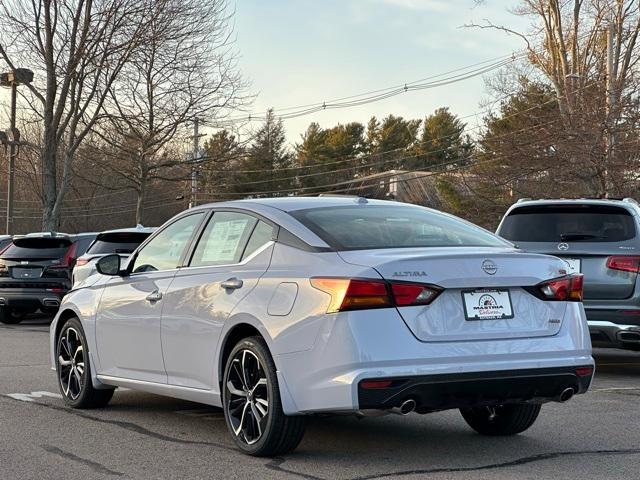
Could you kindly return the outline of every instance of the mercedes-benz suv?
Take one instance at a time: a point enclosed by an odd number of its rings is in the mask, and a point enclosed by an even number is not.
[[[561,258],[566,262],[567,273],[584,273],[584,305],[594,346],[640,349],[640,283],[637,276],[640,271],[640,205],[633,199],[627,198],[618,200],[589,199],[559,200],[522,200],[511,206],[504,216],[496,232],[500,236],[515,243],[522,249],[529,252],[551,254]]]

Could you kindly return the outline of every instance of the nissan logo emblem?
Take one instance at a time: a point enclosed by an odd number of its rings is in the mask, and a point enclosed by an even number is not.
[[[558,244],[557,248],[561,251],[565,251],[569,249],[569,245],[568,244],[563,242],[563,243]]]
[[[497,265],[491,260],[487,260],[482,261],[482,265],[481,267],[484,272],[490,275],[494,275],[497,271]]]

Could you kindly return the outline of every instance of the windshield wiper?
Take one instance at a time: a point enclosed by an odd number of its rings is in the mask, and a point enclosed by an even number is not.
[[[564,233],[560,235],[561,241],[574,241],[594,239],[602,239],[603,237],[599,235],[580,233]]]

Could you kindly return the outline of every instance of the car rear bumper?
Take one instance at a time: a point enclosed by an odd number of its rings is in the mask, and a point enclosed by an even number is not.
[[[561,395],[570,388],[570,395],[584,393],[588,390],[594,371],[592,364],[580,367],[560,367],[553,368],[475,372],[456,374],[431,375],[415,377],[394,377],[389,387],[377,388],[376,383],[369,384],[366,378],[358,383],[358,401],[360,409],[389,409],[400,405],[407,400],[416,401],[416,410],[421,413],[446,409],[490,405],[498,405],[511,403],[560,401]]]
[[[604,321],[590,320],[588,322],[592,344],[596,347],[613,348],[627,348],[636,349],[640,348],[640,325],[630,324],[616,323],[609,321]]]
[[[34,311],[39,310],[43,312],[52,313],[58,310],[63,297],[66,292],[54,292],[38,289],[28,289],[0,289],[0,307],[5,307],[28,311]]]
[[[312,348],[304,351],[274,355],[286,414],[357,411],[370,408],[391,408],[390,397],[371,399],[361,395],[360,387],[362,380],[389,379],[399,382],[407,395],[416,395],[424,399],[423,409],[442,409],[484,402],[548,401],[559,394],[563,388],[574,388],[577,393],[584,393],[591,379],[576,380],[576,368],[594,366],[586,321],[581,304],[569,303],[559,333],[544,337],[442,342],[421,342],[414,337],[397,313],[391,310],[373,310],[349,312],[327,316]],[[428,395],[432,384],[437,386],[433,399]],[[497,372],[505,372],[502,377],[489,378]]]

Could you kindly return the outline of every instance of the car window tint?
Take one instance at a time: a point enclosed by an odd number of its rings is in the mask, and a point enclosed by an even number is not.
[[[86,253],[87,249],[95,239],[95,236],[85,236],[81,237],[75,241],[76,246],[75,255],[80,256]]]
[[[196,248],[190,266],[208,266],[238,263],[250,234],[257,221],[254,217],[245,214],[233,212],[216,212],[208,223]]]
[[[132,271],[135,273],[140,272],[175,269],[179,266],[180,260],[189,242],[194,231],[199,225],[205,213],[201,212],[183,217],[166,227],[146,245],[141,249],[135,260]]]
[[[70,240],[65,238],[29,237],[15,238],[12,244],[7,247],[2,253],[2,258],[9,259],[61,259],[65,254],[71,244]]]
[[[368,206],[327,207],[295,211],[291,214],[332,247],[338,250],[463,246],[505,246],[509,244],[483,229],[463,220],[420,207],[412,206],[381,206],[372,205]]]
[[[273,227],[264,222],[258,220],[258,222],[254,229],[248,242],[242,257],[243,260],[252,254],[268,242],[273,239]]]
[[[527,242],[617,242],[633,239],[636,234],[633,216],[626,209],[617,207],[600,205],[560,205],[529,206],[516,208],[510,212],[503,222],[498,233],[503,237],[512,241]]]
[[[87,252],[89,254],[107,254],[111,253],[128,254],[132,253],[150,234],[146,232],[115,232],[101,235],[89,248]]]

